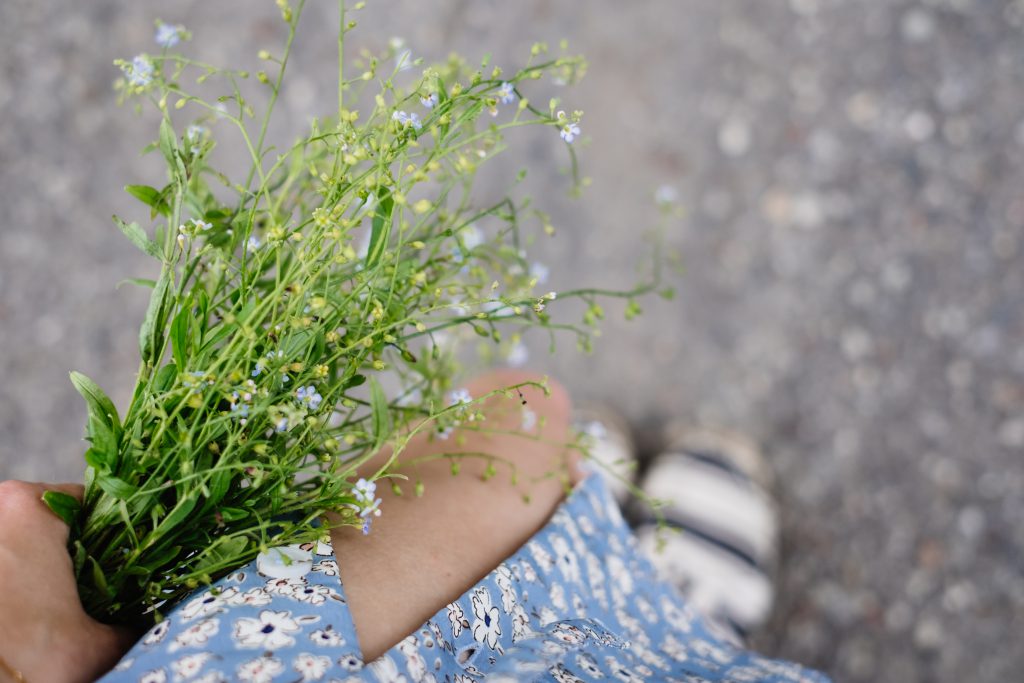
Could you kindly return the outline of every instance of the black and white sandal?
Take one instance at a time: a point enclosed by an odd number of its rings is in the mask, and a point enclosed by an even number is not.
[[[663,578],[678,586],[696,608],[740,644],[750,632],[766,622],[774,600],[774,576],[778,559],[778,511],[770,492],[773,484],[770,467],[756,446],[745,438],[727,432],[701,428],[674,428],[668,437],[669,449],[653,459],[640,486],[647,495],[666,503],[662,511],[669,529],[658,530],[653,514],[648,513],[636,529],[637,538]]]

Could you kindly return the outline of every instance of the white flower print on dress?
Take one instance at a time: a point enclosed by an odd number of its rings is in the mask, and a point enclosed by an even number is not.
[[[118,671],[125,671],[129,669],[133,666],[135,662],[135,658],[125,658],[120,661],[114,668],[113,670]]]
[[[675,630],[685,633],[690,633],[692,630],[692,624],[695,619],[695,614],[685,608],[681,608],[675,600],[663,602],[662,607],[666,622]]]
[[[568,605],[566,601],[564,589],[561,584],[555,583],[551,583],[549,596],[553,607],[557,610],[563,613],[567,611]]]
[[[339,569],[336,560],[322,560],[313,566],[313,572],[323,573],[325,576],[334,577],[339,576]]]
[[[564,623],[558,623],[551,632],[554,637],[564,643],[576,645],[583,643],[587,639],[587,635],[575,625]]]
[[[194,677],[200,672],[203,667],[213,656],[211,653],[203,652],[184,656],[171,664],[171,668],[174,675],[174,681],[184,681]]]
[[[515,643],[523,638],[533,634],[533,630],[529,628],[529,617],[522,605],[518,604],[513,607],[512,615],[512,642]]]
[[[150,629],[142,639],[142,643],[145,645],[153,645],[158,644],[164,640],[169,630],[171,623],[171,619],[165,619]]]
[[[722,664],[726,663],[732,659],[727,651],[704,639],[700,638],[695,638],[691,643],[691,649],[697,656],[713,660],[717,663]]]
[[[218,632],[219,628],[219,620],[215,618],[208,618],[193,625],[176,635],[171,643],[168,647],[168,652],[172,653],[184,647],[199,647],[204,646],[208,643],[210,638]]]
[[[324,603],[329,599],[339,602],[344,602],[343,598],[334,590],[326,586],[317,584],[313,584],[300,587],[298,587],[287,596],[292,599],[312,605],[320,605]]]
[[[581,581],[581,576],[578,558],[576,553],[569,546],[568,542],[561,536],[553,535],[551,540],[551,544],[556,556],[557,565],[563,576],[567,581],[577,583]]]
[[[688,655],[684,646],[672,633],[668,633],[663,639],[661,645],[661,650],[667,655],[677,662],[683,662],[688,660]]]
[[[319,647],[336,647],[345,645],[346,640],[339,632],[335,631],[332,625],[328,625],[325,629],[319,629],[312,632],[309,636],[310,640]]]
[[[324,676],[331,665],[331,661],[329,657],[316,655],[308,653],[300,653],[293,661],[293,669],[301,674],[304,682],[320,680]]]
[[[591,678],[600,679],[605,676],[600,666],[593,656],[587,653],[580,653],[576,658],[576,664],[583,673],[590,676]]]
[[[632,577],[625,564],[618,555],[612,555],[608,557],[607,564],[610,576],[620,590],[625,594],[629,594],[633,592],[634,588]]]
[[[585,618],[588,612],[586,604],[579,594],[574,593],[571,600],[575,615],[579,618]]]
[[[396,664],[390,657],[385,655],[370,663],[367,667],[376,676],[378,683],[408,683],[408,679],[405,675],[400,673]]]
[[[191,683],[229,683],[227,677],[221,671],[211,671],[198,678],[192,680]]]
[[[586,683],[586,682],[567,669],[562,664],[558,664],[549,668],[548,671],[557,683]]]
[[[497,607],[493,606],[490,593],[485,586],[475,590],[471,600],[475,617],[472,628],[472,633],[475,640],[485,644],[492,650],[496,648],[498,639],[502,632],[499,621],[499,611]]]
[[[165,670],[161,668],[156,670],[147,671],[138,679],[138,683],[165,683],[167,680],[167,675]]]
[[[523,581],[535,583],[538,582],[538,577],[535,569],[532,564],[525,560],[520,562],[520,567]]]
[[[541,626],[546,626],[559,620],[559,618],[557,614],[547,606],[542,606],[539,610],[535,612],[535,615],[538,619]]]
[[[357,671],[363,668],[363,661],[353,654],[341,656],[337,661],[341,668],[348,671]]]
[[[320,616],[302,616],[293,618],[290,611],[284,611],[262,610],[256,619],[246,617],[240,618],[235,622],[232,637],[239,648],[262,648],[271,650],[291,646],[295,643],[295,639],[290,634],[300,632],[302,624],[313,623],[319,620]]]
[[[244,662],[238,666],[236,671],[238,679],[250,683],[269,683],[276,676],[284,671],[284,666],[280,659],[274,657],[265,656]]]
[[[545,548],[535,541],[529,541],[527,546],[534,560],[542,570],[550,572],[554,565],[554,560]]]
[[[650,602],[643,597],[637,597],[634,603],[638,609],[642,617],[650,623],[657,623],[659,619],[657,612],[650,603]]]
[[[514,580],[511,570],[506,565],[502,564],[497,567],[495,580],[501,592],[502,600],[502,609],[509,614],[516,603],[516,592],[513,584]]]
[[[459,603],[454,602],[447,605],[448,618],[451,625],[452,633],[453,638],[458,638],[464,628],[469,628],[469,622],[465,617],[463,609]]]
[[[427,665],[419,651],[418,640],[415,635],[410,635],[398,644],[397,649],[406,657],[406,668],[412,681],[416,683],[421,683],[427,679]]]
[[[272,599],[270,594],[263,587],[255,587],[243,593],[237,592],[228,599],[229,605],[236,606],[242,606],[259,607],[264,606],[270,603]]]
[[[614,677],[625,683],[644,683],[643,679],[630,669],[621,664],[615,657],[607,656],[605,660],[606,665]]]
[[[196,618],[210,616],[224,611],[226,606],[239,592],[237,588],[232,587],[219,592],[214,589],[209,590],[185,604],[178,612],[183,621],[187,622]]]
[[[634,651],[643,662],[650,665],[663,670],[667,670],[669,666],[665,659],[643,644],[639,643],[633,643],[632,646]]]
[[[581,532],[587,536],[592,536],[596,533],[594,524],[588,516],[582,516],[576,520]]]
[[[274,579],[266,583],[266,591],[272,594],[284,596],[297,601],[319,606],[330,599],[340,602],[345,602],[339,593],[326,586],[318,584],[311,584],[304,578],[285,578],[283,579]]]

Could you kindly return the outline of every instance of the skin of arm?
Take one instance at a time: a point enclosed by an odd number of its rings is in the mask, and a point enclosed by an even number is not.
[[[12,671],[19,672],[26,682],[74,683],[94,680],[111,668],[136,639],[134,633],[95,621],[85,613],[79,600],[70,557],[67,550],[68,527],[41,501],[46,490],[57,490],[78,497],[82,496],[82,487],[70,484],[54,485],[3,480],[0,484],[0,655]],[[0,681],[17,679],[0,667]]]

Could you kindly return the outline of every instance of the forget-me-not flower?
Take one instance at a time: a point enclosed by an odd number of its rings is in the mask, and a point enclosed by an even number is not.
[[[472,402],[473,398],[468,389],[460,388],[449,393],[449,406],[466,405]]]
[[[322,401],[322,396],[316,390],[315,385],[309,385],[305,387],[301,387],[296,390],[296,395],[300,402],[307,404],[310,409],[314,411],[318,409]]]
[[[565,123],[561,126],[560,135],[565,142],[571,144],[577,136],[581,135],[581,131],[579,127],[576,123],[570,121]]]
[[[123,68],[130,85],[141,88],[149,85],[152,81],[154,70],[152,62],[144,55],[138,55],[128,64]]]
[[[408,113],[404,111],[395,111],[392,115],[392,119],[399,122],[404,127],[410,124],[415,130],[420,130],[422,126],[420,118],[416,113]]]
[[[164,48],[170,48],[176,45],[180,42],[185,27],[179,26],[174,26],[160,22],[157,27],[154,38],[156,43]]]
[[[428,109],[433,109],[437,105],[439,101],[439,97],[437,93],[430,93],[429,95],[420,98],[420,101],[423,106]]]
[[[497,92],[498,100],[503,104],[510,104],[515,101],[516,94],[515,96],[514,86],[508,82],[503,82]]]

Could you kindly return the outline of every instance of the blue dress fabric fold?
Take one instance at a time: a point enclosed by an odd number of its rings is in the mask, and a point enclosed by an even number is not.
[[[731,644],[690,607],[674,587],[658,579],[653,566],[637,549],[636,541],[600,476],[590,475],[574,489],[549,520],[529,541],[471,588],[375,661],[364,663],[339,574],[338,561],[328,544],[276,551],[199,590],[169,611],[103,679],[103,683],[146,683],[243,681],[257,683],[312,681],[426,683],[646,681],[827,682],[826,676],[792,663],[769,659]]]

